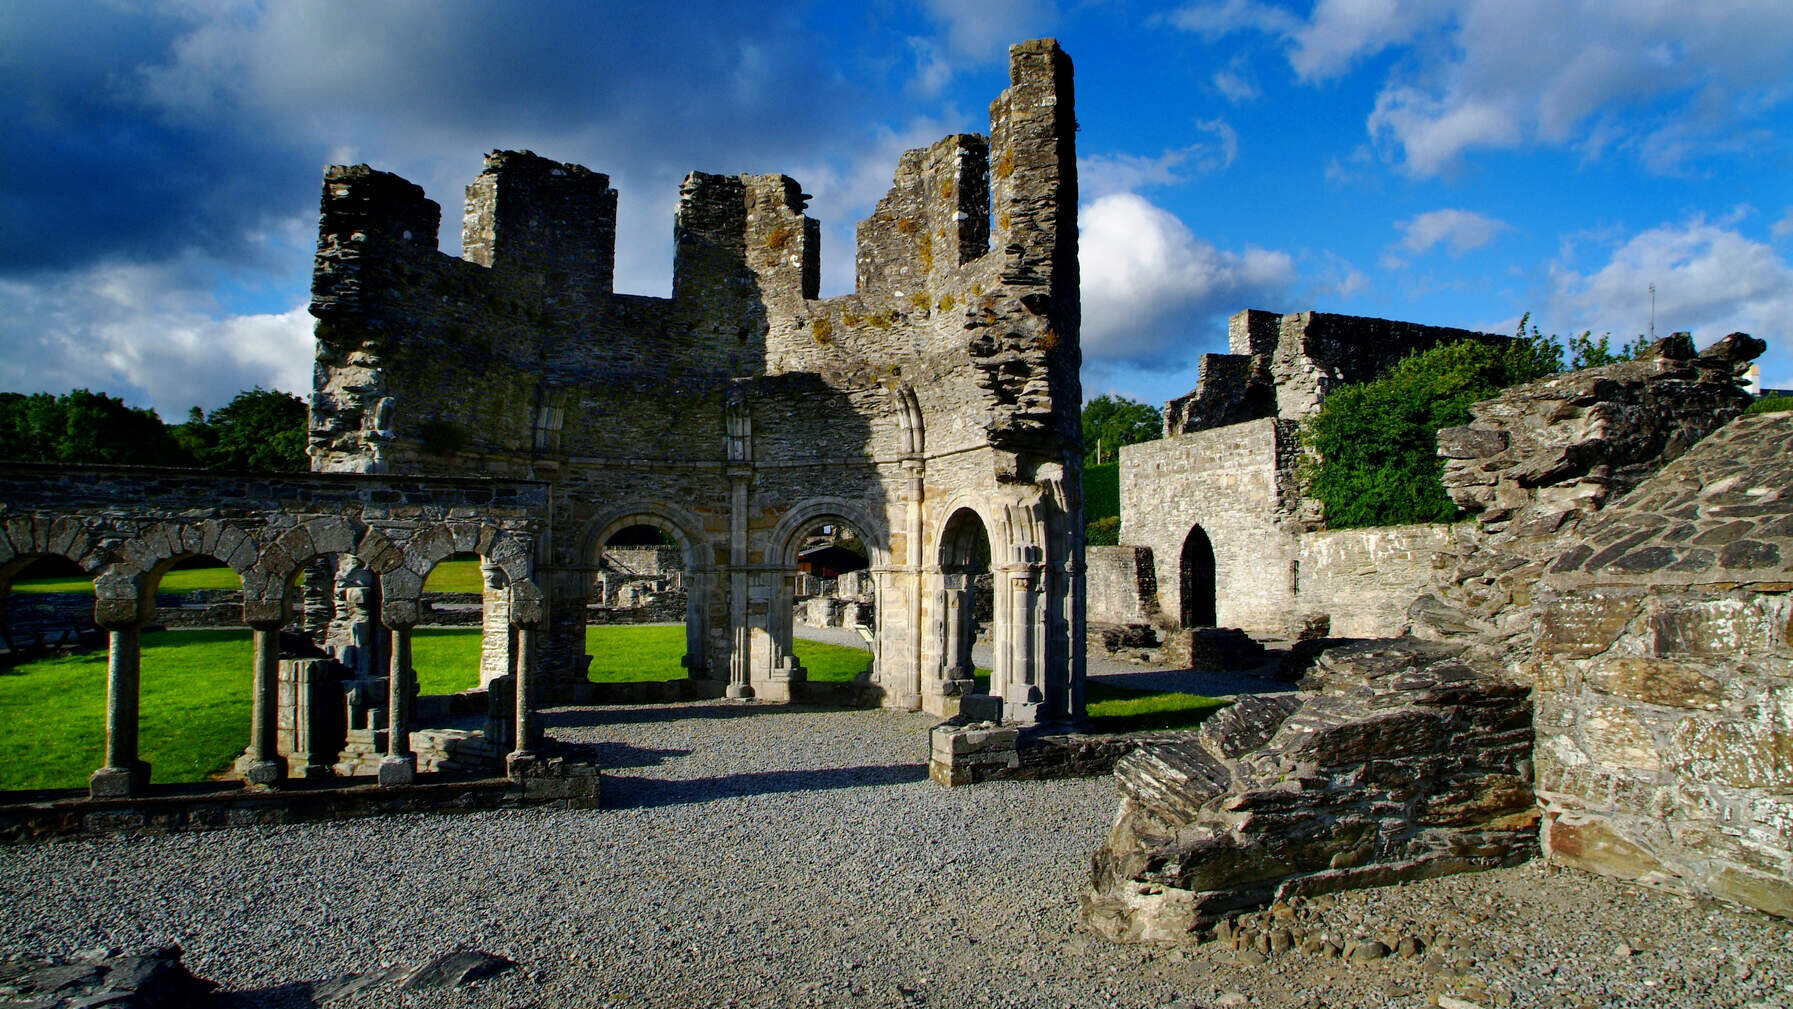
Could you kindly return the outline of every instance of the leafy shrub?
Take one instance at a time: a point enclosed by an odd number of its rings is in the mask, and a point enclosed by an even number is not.
[[[1083,438],[1086,466],[1116,459],[1119,447],[1156,439],[1162,436],[1163,422],[1161,411],[1154,406],[1124,397],[1104,394],[1086,404],[1082,412]]]
[[[1769,395],[1758,399],[1745,410],[1745,414],[1756,414],[1793,411],[1793,395]]]
[[[1090,521],[1086,526],[1086,545],[1092,546],[1119,545],[1120,520],[1118,516],[1112,516]]]
[[[1418,352],[1397,363],[1382,378],[1334,391],[1302,425],[1301,442],[1313,453],[1301,470],[1307,493],[1323,503],[1328,527],[1339,528],[1455,520],[1459,511],[1442,488],[1442,461],[1436,455],[1437,431],[1469,421],[1469,407],[1507,387],[1559,372],[1562,351],[1555,341],[1535,335],[1500,344],[1466,341]]]
[[[1096,466],[1086,466],[1083,477],[1084,501],[1086,522],[1100,519],[1119,516],[1119,463],[1115,462]]]

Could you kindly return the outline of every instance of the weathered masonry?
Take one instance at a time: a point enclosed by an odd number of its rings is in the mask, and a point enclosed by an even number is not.
[[[818,230],[797,182],[785,176],[688,175],[681,189],[671,298],[624,295],[612,291],[616,197],[605,175],[524,152],[495,152],[467,192],[462,259],[436,251],[440,208],[409,181],[362,166],[330,168],[325,179],[312,308],[318,322],[310,449],[317,469],[333,473],[477,474],[547,486],[533,573],[545,605],[541,669],[543,697],[576,698],[584,681],[584,612],[601,550],[615,532],[642,524],[660,529],[681,549],[688,600],[686,662],[699,693],[786,700],[806,677],[790,647],[797,550],[817,526],[851,527],[869,550],[878,614],[869,684],[887,704],[953,714],[973,687],[970,584],[985,569],[995,572],[993,693],[1006,720],[1029,723],[1081,714],[1083,572],[1076,188],[1071,60],[1049,39],[1011,48],[1011,85],[991,105],[991,135],[956,135],[902,156],[891,191],[859,227],[855,294],[818,299]]]
[[[1505,337],[1467,330],[1314,312],[1280,314],[1248,309],[1229,319],[1229,354],[1201,355],[1197,388],[1165,405],[1165,438],[1121,449],[1122,549],[1106,548],[1091,563],[1128,570],[1138,566],[1130,548],[1150,548],[1161,622],[1180,627],[1229,626],[1272,638],[1292,636],[1324,617],[1335,635],[1368,636],[1398,633],[1406,626],[1406,607],[1431,575],[1435,557],[1465,550],[1462,534],[1446,526],[1408,526],[1322,532],[1317,505],[1302,496],[1296,474],[1298,425],[1337,387],[1369,380],[1409,353],[1460,340],[1500,341]],[[1106,607],[1092,614],[1097,619],[1124,623],[1135,618],[1122,608],[1111,615]]]
[[[0,527],[0,593],[33,561],[48,556],[69,559],[93,576],[96,621],[109,635],[105,762],[91,777],[94,798],[131,796],[145,791],[149,769],[137,752],[141,629],[156,619],[155,591],[162,575],[184,560],[212,557],[235,570],[243,586],[243,620],[253,631],[252,712],[248,746],[236,774],[253,785],[272,785],[291,777],[327,777],[355,734],[355,706],[343,692],[359,690],[379,715],[364,721],[372,772],[385,784],[409,784],[419,768],[411,731],[416,689],[408,642],[420,615],[420,590],[435,563],[458,553],[479,555],[502,598],[508,633],[517,643],[517,660],[483,690],[503,717],[487,719],[479,734],[495,751],[485,765],[509,763],[524,772],[539,741],[529,686],[544,609],[531,573],[548,488],[532,482],[329,474],[260,477],[112,467],[78,469],[15,464],[0,475],[0,499],[7,506]],[[358,664],[359,679],[344,683],[332,675],[338,664],[318,648],[296,658],[281,633],[307,615],[305,575],[348,555],[357,558],[366,586],[343,591],[382,596],[378,628],[363,628],[360,648],[337,653]],[[330,622],[331,601],[324,598],[322,623]]]
[[[617,195],[604,175],[523,152],[494,152],[467,194],[463,259],[436,251],[440,208],[409,181],[359,165],[326,171],[311,310],[319,321],[309,427],[313,474],[225,475],[168,470],[15,466],[0,477],[0,595],[35,558],[60,555],[94,575],[96,621],[111,635],[106,753],[86,807],[8,806],[13,834],[105,821],[173,827],[469,804],[597,800],[596,766],[541,735],[533,714],[542,704],[593,699],[585,652],[587,608],[609,546],[670,540],[682,567],[689,676],[675,695],[800,700],[813,695],[791,646],[798,555],[817,533],[865,545],[873,660],[855,695],[952,716],[978,687],[970,655],[980,621],[993,633],[994,669],[977,711],[1020,725],[1075,720],[1083,714],[1083,569],[1075,148],[1071,61],[1052,40],[1011,47],[1011,84],[991,106],[991,135],[956,135],[902,156],[891,191],[859,229],[857,292],[818,299],[819,229],[791,178],[691,174],[681,188],[672,297],[621,296],[612,290]],[[253,721],[237,775],[254,787],[193,802],[144,793],[148,772],[136,748],[140,640],[164,572],[198,556],[222,561],[242,577],[243,620],[253,631]],[[427,575],[440,560],[477,556],[484,577],[480,687],[454,695],[419,697],[410,646]],[[288,788],[285,801],[265,787],[294,778],[373,778],[384,788]],[[433,770],[467,786],[416,783]]]

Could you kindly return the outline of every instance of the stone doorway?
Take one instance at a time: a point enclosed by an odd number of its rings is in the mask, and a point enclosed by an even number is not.
[[[1211,541],[1200,525],[1192,527],[1183,544],[1179,565],[1180,625],[1186,628],[1215,626],[1217,622],[1216,561]]]

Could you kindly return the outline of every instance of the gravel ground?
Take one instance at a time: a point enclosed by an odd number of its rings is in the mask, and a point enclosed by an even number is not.
[[[1417,1007],[1457,997],[1474,1006],[1793,1006],[1793,932],[1785,922],[1536,866],[1348,895],[1288,911],[1308,927],[1368,940],[1383,932],[1432,936],[1427,955],[1357,963],[1291,951],[1267,958],[1214,943],[1190,949],[1111,946],[1074,926],[1089,859],[1112,821],[1118,796],[1110,779],[939,788],[924,778],[926,716],[711,702],[670,708],[561,709],[546,716],[552,734],[606,744],[606,809],[398,817],[279,828],[43,844],[0,853],[0,956],[36,956],[179,941],[194,972],[225,984],[231,1006],[310,1006],[311,983],[471,947],[513,958],[519,968],[463,989],[412,996],[387,984],[331,1006],[1116,1006]]]

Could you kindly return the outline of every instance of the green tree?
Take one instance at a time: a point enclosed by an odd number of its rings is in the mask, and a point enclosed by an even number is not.
[[[153,410],[127,407],[120,398],[76,388],[65,395],[0,393],[0,454],[17,461],[71,464],[193,465],[194,460],[173,437]]]
[[[1602,335],[1597,341],[1591,338],[1591,330],[1570,338],[1568,348],[1570,358],[1569,369],[1574,370],[1601,366],[1634,359],[1650,344],[1641,334],[1632,341],[1615,348],[1610,347],[1610,333]]]
[[[1156,439],[1162,435],[1163,424],[1162,415],[1157,407],[1125,397],[1104,394],[1086,404],[1082,413],[1083,438],[1086,465],[1092,465],[1113,460],[1120,447]]]
[[[239,393],[228,405],[212,412],[205,422],[209,443],[200,459],[207,468],[225,470],[270,471],[303,471],[310,467],[305,450],[307,441],[307,409],[304,401],[293,395],[275,390],[264,390],[259,387]]]
[[[1561,348],[1554,340],[1535,335],[1504,344],[1464,341],[1416,353],[1397,363],[1380,379],[1336,390],[1302,425],[1301,442],[1314,453],[1301,472],[1309,495],[1323,502],[1328,526],[1335,528],[1454,520],[1459,512],[1442,486],[1442,461],[1436,455],[1436,434],[1441,428],[1463,424],[1470,419],[1469,407],[1507,387],[1561,371]]]

